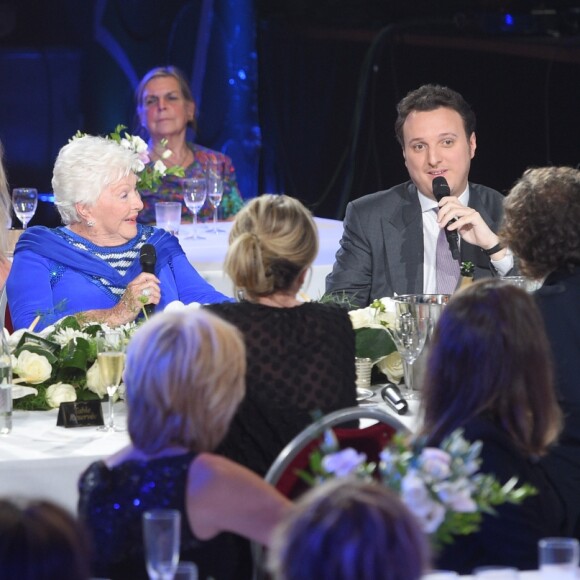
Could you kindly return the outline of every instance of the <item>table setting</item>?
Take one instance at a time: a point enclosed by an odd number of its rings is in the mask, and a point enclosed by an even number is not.
[[[355,331],[355,362],[357,381],[357,400],[359,405],[378,405],[383,407],[386,411],[397,415],[413,431],[417,428],[420,397],[420,385],[430,337],[444,307],[450,299],[450,295],[442,294],[419,294],[398,296],[374,300],[369,307],[351,310],[349,314]]]
[[[78,500],[77,482],[82,472],[93,462],[108,456],[129,444],[129,437],[126,430],[99,432],[96,427],[91,426],[69,429],[57,426],[58,408],[46,411],[33,411],[15,410],[12,414],[12,432],[0,439],[0,496],[17,496],[35,498],[40,495],[57,503],[75,513]],[[116,421],[120,426],[126,426],[126,409],[123,401],[114,404]],[[106,415],[106,402],[103,410]]]

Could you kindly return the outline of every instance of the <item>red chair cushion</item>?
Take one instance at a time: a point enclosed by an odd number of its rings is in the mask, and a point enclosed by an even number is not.
[[[396,431],[392,426],[380,422],[362,429],[346,428],[335,428],[334,432],[338,440],[341,449],[351,447],[366,454],[368,461],[378,461],[380,452],[386,447]],[[295,499],[309,489],[308,484],[296,473],[301,470],[308,471],[310,455],[321,443],[323,437],[319,437],[303,447],[281,476],[275,486],[282,494],[290,499]]]

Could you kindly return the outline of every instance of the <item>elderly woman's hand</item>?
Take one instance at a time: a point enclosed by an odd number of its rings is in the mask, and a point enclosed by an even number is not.
[[[160,283],[159,279],[153,274],[147,273],[141,273],[129,283],[126,290],[114,310],[116,315],[119,319],[117,323],[120,324],[133,321],[141,311],[143,307],[148,304],[158,304],[161,298]]]
[[[143,272],[136,277],[132,282],[130,282],[124,295],[130,297],[130,300],[139,302],[140,307],[149,304],[158,304],[161,298],[160,283],[159,279],[153,274]]]

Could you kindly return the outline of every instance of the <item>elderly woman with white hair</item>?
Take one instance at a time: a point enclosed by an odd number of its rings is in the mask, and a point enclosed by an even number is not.
[[[114,140],[86,135],[75,138],[62,148],[55,163],[52,182],[56,205],[65,226],[52,229],[40,226],[27,229],[20,238],[15,250],[12,270],[7,283],[8,298],[13,324],[16,329],[28,326],[40,315],[36,328],[40,329],[69,314],[80,315],[86,320],[117,326],[136,320],[145,304],[156,305],[160,310],[171,301],[213,303],[229,299],[209,285],[189,263],[177,239],[163,230],[138,224],[137,217],[143,205],[136,187],[139,162],[137,153],[123,147]],[[154,273],[143,272],[139,254],[144,244],[152,244],[157,252]]]

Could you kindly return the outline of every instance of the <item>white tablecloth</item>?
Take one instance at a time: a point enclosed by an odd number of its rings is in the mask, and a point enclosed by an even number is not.
[[[75,513],[78,499],[77,482],[80,475],[93,461],[109,456],[129,443],[127,431],[110,433],[97,431],[96,427],[65,428],[56,426],[58,411],[13,411],[13,428],[10,434],[0,437],[0,497],[46,498],[56,502]],[[123,403],[115,404],[116,420],[120,425],[125,425],[126,419]],[[108,403],[103,408],[103,413],[106,418],[107,409]]]
[[[189,224],[180,226],[179,240],[190,262],[216,289],[229,296],[233,296],[233,285],[230,279],[223,273],[223,264],[228,244],[228,237],[233,222],[219,222],[218,227],[224,231],[218,234],[205,231],[212,224],[199,224],[197,230],[204,239],[192,239],[193,226]],[[319,218],[314,218],[318,229],[320,244],[319,251],[312,268],[312,275],[308,276],[303,291],[313,299],[318,299],[324,293],[326,275],[331,271],[335,256],[343,230],[341,221]]]
[[[43,412],[25,411],[13,411],[13,431],[8,435],[0,437],[0,497],[7,497],[17,496],[35,498],[41,497],[50,499],[75,512],[78,500],[77,483],[79,476],[92,462],[106,457],[116,452],[130,442],[127,431],[110,433],[98,432],[95,427],[64,428],[56,426],[57,410]],[[416,427],[418,402],[411,402],[409,413],[404,416],[394,415],[413,431]],[[118,402],[115,406],[116,422],[124,426],[126,418],[124,405]],[[394,414],[386,404],[382,403],[378,395],[372,399],[386,411]],[[107,417],[107,403],[103,408],[103,415]]]

